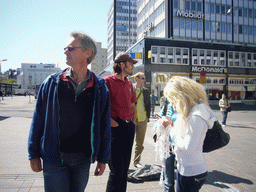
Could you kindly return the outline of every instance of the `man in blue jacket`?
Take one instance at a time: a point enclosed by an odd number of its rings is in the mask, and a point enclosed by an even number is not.
[[[89,174],[90,164],[97,161],[97,166],[95,172],[96,176],[102,175],[108,162],[110,154],[111,134],[110,107],[110,94],[103,78],[97,76],[92,72],[87,69],[88,64],[93,60],[97,52],[97,49],[94,40],[87,35],[81,32],[72,32],[64,52],[66,55],[66,62],[70,67],[59,73],[54,74],[48,77],[42,84],[39,90],[37,101],[32,121],[28,142],[28,147],[30,164],[33,171],[38,172],[42,171],[42,167],[41,158],[43,161],[43,167],[45,191],[53,192],[58,191],[84,191],[88,182]]]

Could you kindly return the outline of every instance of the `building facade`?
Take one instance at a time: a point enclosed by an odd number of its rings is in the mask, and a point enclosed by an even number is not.
[[[145,85],[149,88],[155,90],[156,94],[159,98],[167,82],[173,75],[182,75],[193,79],[203,84],[207,92],[210,101],[216,103],[221,97],[221,93],[226,93],[230,99],[231,103],[255,103],[256,99],[256,0],[246,0],[240,1],[238,0],[138,0],[138,42],[126,51],[136,56],[139,61],[135,66],[134,73],[140,71],[145,72],[147,80]],[[110,67],[105,70],[111,70]]]
[[[88,68],[94,72],[95,74],[99,74],[107,65],[107,50],[106,48],[102,48],[102,44],[100,42],[96,42],[97,52],[96,56],[95,57],[91,63],[89,64]]]
[[[107,65],[111,65],[113,61],[116,54],[120,52],[124,52],[135,43],[136,43],[137,39],[137,0],[114,0],[109,10],[108,15],[108,32],[107,59]]]
[[[39,63],[41,64],[27,63],[22,63],[21,66],[21,71],[19,75],[17,77],[17,84],[19,84],[21,85],[21,89],[32,90],[32,89],[35,90],[38,85],[39,85],[51,74],[61,71],[61,69],[55,66],[57,65],[53,64],[45,64]]]

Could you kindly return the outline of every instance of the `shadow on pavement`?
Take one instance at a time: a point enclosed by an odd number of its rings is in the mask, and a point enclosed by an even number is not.
[[[219,171],[214,170],[211,172],[209,172],[206,180],[205,184],[207,184],[215,186],[219,188],[232,188],[231,184],[237,184],[242,183],[250,185],[251,185],[255,184],[251,181],[250,180],[235,176],[224,173]]]
[[[9,118],[11,117],[0,116],[0,121],[2,121],[8,118]]]

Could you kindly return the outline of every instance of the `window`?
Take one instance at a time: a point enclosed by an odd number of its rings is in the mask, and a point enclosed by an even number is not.
[[[198,30],[202,30],[202,26],[203,24],[201,20],[200,20],[198,21],[197,22]]]
[[[233,59],[233,52],[229,52],[229,59]]]
[[[241,16],[242,18],[242,8],[239,8],[238,11],[238,16]]]
[[[157,54],[157,47],[152,47],[152,52],[153,54]]]
[[[226,23],[221,23],[221,30],[222,32],[226,32]]]
[[[197,28],[196,23],[197,25],[197,21],[193,20],[192,21],[192,30],[196,30]]]
[[[202,3],[201,2],[197,2],[197,10],[198,12],[202,11],[202,7],[201,9],[202,6]]]
[[[185,1],[185,10],[189,11],[190,9],[190,1]]]
[[[211,57],[211,51],[207,51],[207,56],[210,57]]]
[[[168,48],[168,55],[173,55],[173,48]]]
[[[196,2],[191,2],[191,9],[192,11],[196,11]]]
[[[181,55],[181,49],[180,48],[176,48],[176,55]]]
[[[204,50],[200,50],[200,56],[204,56]]]
[[[215,12],[215,4],[210,4],[210,13],[214,14]]]
[[[243,34],[243,26],[241,25],[237,26],[240,27],[238,29],[238,33],[241,34]]]
[[[205,23],[205,29],[206,31],[210,31],[210,23],[211,22],[207,21]]]
[[[197,56],[197,50],[193,50],[193,56]]]
[[[185,25],[184,27],[185,23],[185,20],[184,19],[180,19],[180,28],[183,28],[184,29]]]
[[[186,29],[191,29],[190,23],[192,23],[190,21],[192,20],[186,20]]]
[[[248,9],[247,8],[243,8],[243,17],[248,17]]]
[[[188,55],[188,49],[183,49],[183,55]]]
[[[160,54],[164,54],[165,56],[165,47],[161,47],[160,50]]]
[[[227,23],[227,33],[231,33],[231,24],[229,23]]]
[[[221,7],[221,14],[226,14],[226,8],[223,4]]]
[[[220,12],[220,5],[216,5],[216,14],[219,14]]]

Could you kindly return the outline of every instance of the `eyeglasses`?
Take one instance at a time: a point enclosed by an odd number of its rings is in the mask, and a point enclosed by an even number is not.
[[[139,79],[146,80],[144,79],[147,79],[143,77]]]
[[[81,47],[76,47],[68,46],[70,47],[65,47],[64,50],[65,52],[67,50],[71,52],[72,51],[77,48],[83,48]]]

